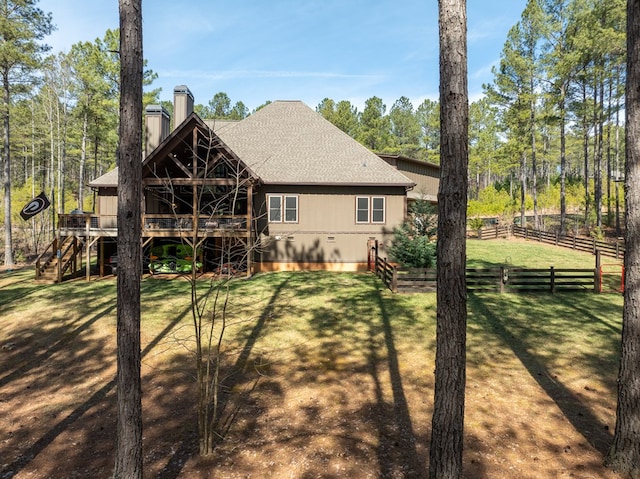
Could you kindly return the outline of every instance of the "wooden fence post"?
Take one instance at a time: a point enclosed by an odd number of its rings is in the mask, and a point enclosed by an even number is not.
[[[382,279],[386,286],[390,288],[390,282],[389,284],[388,274],[389,264],[386,257],[384,257],[382,261],[383,261]]]
[[[62,261],[61,250],[59,247],[56,252],[57,264],[57,281],[58,283],[62,282]]]
[[[398,288],[397,287],[398,280],[397,273],[397,267],[393,265],[392,272],[391,290],[393,293],[397,293]]]
[[[73,243],[73,252],[72,267],[72,271],[75,277],[75,274],[77,270],[77,255],[78,245],[77,238],[78,237],[74,236]]]
[[[602,286],[601,263],[601,254],[600,250],[595,250],[595,260],[596,262],[594,272],[594,293],[602,293]]]
[[[550,291],[552,294],[555,293],[555,271],[554,266],[551,266],[550,269]]]
[[[505,291],[505,285],[508,280],[508,269],[501,265],[500,270],[499,287],[500,293],[504,293]]]
[[[378,242],[379,241],[375,240],[373,246],[373,258],[374,266],[373,270],[375,274],[377,274],[378,264]]]

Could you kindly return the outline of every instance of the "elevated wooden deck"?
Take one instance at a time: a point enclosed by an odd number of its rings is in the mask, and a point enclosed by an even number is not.
[[[251,234],[251,224],[249,215],[223,215],[212,217],[200,217],[192,215],[169,215],[155,214],[142,216],[142,236],[146,238],[157,237],[192,237],[196,235],[200,237],[244,237],[249,238]],[[60,214],[59,219],[59,231],[61,237],[72,236],[89,237],[117,237],[117,216],[113,215],[78,214]]]

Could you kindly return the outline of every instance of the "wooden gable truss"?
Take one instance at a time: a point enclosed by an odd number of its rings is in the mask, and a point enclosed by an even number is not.
[[[259,181],[255,174],[242,162],[196,114],[192,114],[143,161],[142,181],[144,190],[143,215],[143,244],[153,250],[155,244],[179,241],[189,245],[202,256],[207,269],[222,272],[251,271],[251,250],[256,237],[253,200],[255,187]]]

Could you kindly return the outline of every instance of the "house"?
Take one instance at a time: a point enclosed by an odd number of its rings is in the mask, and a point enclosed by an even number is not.
[[[275,101],[241,121],[203,120],[193,112],[194,97],[186,86],[178,86],[174,91],[174,130],[170,131],[170,117],[160,105],[146,107],[145,156],[143,162],[143,247],[150,258],[163,245],[182,242],[192,246],[206,271],[222,271],[230,268],[248,272],[309,269],[352,271],[367,269],[368,242],[378,240],[382,245],[390,239],[393,228],[405,219],[409,197],[417,183],[429,191],[422,192],[435,201],[437,177],[405,168],[413,161],[407,158],[378,156],[354,140],[300,101]],[[117,168],[92,181],[89,185],[98,191],[97,211],[90,215],[60,215],[60,238],[81,237],[84,245],[98,244],[98,262],[102,274],[106,273],[107,259],[114,253],[117,234]]]
[[[429,202],[437,208],[437,193],[439,185],[440,171],[439,165],[424,161],[415,159],[401,155],[392,155],[379,153],[378,156],[392,166],[404,174],[408,178],[416,184],[407,194],[408,201],[424,200]]]

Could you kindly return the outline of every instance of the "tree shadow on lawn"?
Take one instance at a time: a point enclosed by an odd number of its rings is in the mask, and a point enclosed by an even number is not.
[[[242,324],[233,343],[234,354],[224,372],[229,378],[222,398],[221,440],[212,458],[197,458],[198,448],[193,357],[183,352],[161,362],[143,362],[145,449],[145,476],[167,479],[192,474],[204,477],[215,469],[221,477],[270,473],[283,455],[297,459],[296,477],[359,477],[366,471],[382,477],[426,478],[430,422],[432,386],[432,350],[435,344],[435,295],[394,295],[386,291],[375,276],[307,273],[277,273],[260,280],[266,282],[268,293],[256,304],[260,314]],[[47,430],[24,445],[14,460],[0,471],[0,478],[11,478],[21,471],[50,467],[50,477],[69,476],[72,471],[85,477],[105,477],[111,473],[115,422],[115,378],[87,390],[87,399],[60,414],[61,421],[45,420]],[[589,429],[598,420],[565,386],[552,376],[547,362],[532,352],[532,343],[541,341],[543,332],[505,323],[493,315],[492,304],[483,297],[470,297],[470,304],[484,330],[509,346],[531,374],[574,425],[593,445],[611,441],[607,432]],[[75,351],[81,344],[88,351],[75,361],[72,349],[62,367],[73,370],[77,382],[97,372],[84,364],[90,358],[112,374],[115,359],[112,344],[84,338],[82,332],[102,322],[90,325],[75,324],[66,332]],[[143,349],[145,359],[183,322],[188,323],[190,304],[175,312],[160,312],[169,320]],[[271,335],[298,324],[307,337],[285,351],[270,351],[263,341]],[[147,287],[145,300],[152,304],[171,299],[173,293],[154,280]],[[465,464],[467,477],[485,477],[481,453]],[[482,451],[483,440],[466,433],[464,442]],[[61,347],[41,361],[52,367],[65,348]],[[242,288],[254,288],[251,281],[233,283],[232,287],[242,300]],[[105,300],[93,315],[111,316],[106,310],[114,306]],[[299,421],[292,422],[289,408],[296,407]],[[186,291],[180,287],[176,297]]]
[[[77,349],[75,343],[81,334],[88,332],[100,321],[115,317],[116,307],[116,298],[115,283],[81,282],[50,285],[39,285],[32,282],[31,287],[10,290],[6,292],[10,297],[9,303],[15,302],[27,295],[37,295],[21,307],[24,311],[18,311],[7,304],[0,302],[0,316],[8,315],[13,309],[15,316],[19,317],[20,325],[13,324],[4,328],[2,339],[3,361],[0,365],[0,388],[25,374],[31,369],[40,365],[54,355],[66,349]],[[145,282],[143,286],[143,310],[151,304],[160,302],[165,303],[172,298],[180,297],[183,292],[174,287],[169,288],[161,282]],[[33,309],[34,301],[42,302],[36,313]]]
[[[4,479],[15,476],[57,438],[60,434],[71,426],[92,407],[102,400],[115,383],[111,381],[100,388],[100,376],[104,370],[104,362],[110,361],[113,351],[105,339],[93,338],[80,334],[92,324],[106,315],[111,307],[107,308],[71,332],[71,337],[57,343],[51,348],[35,356],[32,360],[23,361],[15,370],[3,377],[2,402],[14,406],[5,423],[7,428],[4,436],[12,439],[2,446],[8,449],[2,454],[6,461],[0,473],[0,477]],[[79,405],[35,440],[33,436],[49,424],[68,411],[69,402],[62,398],[74,395],[73,390],[92,390],[99,387],[88,400]],[[48,327],[43,329],[39,322],[29,326],[35,335],[46,335],[52,330]],[[66,330],[65,326],[60,326],[59,330]],[[30,351],[25,351],[23,355],[28,356]],[[18,409],[21,415],[15,418]],[[54,334],[62,333],[54,330]],[[12,454],[15,458],[10,462]],[[30,445],[24,448],[25,443]]]
[[[273,292],[256,321],[243,327],[240,334],[244,342],[236,361],[229,370],[235,374],[225,386],[225,391],[235,391],[221,398],[225,407],[221,440],[212,456],[191,461],[186,474],[216,469],[217,474],[265,474],[266,463],[271,475],[281,457],[293,456],[292,463],[279,466],[296,468],[290,472],[298,477],[357,477],[365,466],[367,471],[377,470],[380,477],[426,478],[428,430],[423,423],[418,434],[412,423],[395,334],[402,334],[403,328],[415,328],[420,322],[399,297],[385,297],[374,276],[307,273],[280,273],[270,279]],[[178,478],[188,460],[197,454],[197,436],[184,432],[183,439],[158,476],[163,479]],[[262,342],[266,336],[295,327],[296,321],[309,337],[285,351],[268,351]],[[264,368],[256,388],[254,368],[262,362]],[[426,338],[416,338],[424,349]],[[319,294],[326,301],[313,302]],[[417,388],[412,384],[414,401]],[[295,293],[296,305],[289,295]],[[290,355],[283,362],[281,354]],[[358,396],[354,402],[351,391]],[[249,394],[237,394],[240,389]]]
[[[88,398],[74,407],[67,396],[77,397],[77,393],[67,392],[60,401],[59,410],[38,419],[38,430],[73,406],[73,409],[36,439],[32,437],[34,428],[18,426],[10,435],[20,435],[14,446],[15,458],[0,470],[0,477],[7,479],[15,476],[33,462],[38,462],[38,457],[45,449],[50,448],[47,458],[39,467],[50,469],[50,477],[60,477],[62,469],[65,475],[94,463],[101,464],[100,473],[96,475],[85,470],[80,472],[85,477],[103,477],[112,465],[113,440],[115,436],[115,377],[100,386],[101,377],[104,372],[113,371],[115,366],[115,352],[113,340],[106,337],[86,337],[82,333],[94,327],[100,328],[98,319],[105,320],[114,310],[115,302],[108,299],[102,303],[103,309],[73,330],[67,330],[74,325],[61,326],[56,334],[62,339],[35,359],[24,362],[17,369],[19,375],[14,372],[5,377],[17,382],[18,376],[32,381],[38,368],[42,369],[32,389],[39,395],[51,394],[50,400],[57,400],[56,393],[61,389],[70,387],[74,390],[87,388]],[[166,326],[142,351],[143,359],[190,312],[190,308],[177,315]],[[81,436],[81,441],[71,444],[58,445],[58,437]],[[7,398],[6,385],[2,399],[25,400],[24,391],[16,390],[14,398]],[[50,328],[45,324],[43,329],[35,333],[45,335],[50,333]],[[88,377],[95,380],[91,386],[87,385]],[[29,327],[38,328],[41,324],[36,322]],[[105,471],[104,460],[110,461]],[[18,453],[23,444],[30,444]],[[96,451],[105,451],[101,455]],[[57,455],[50,450],[58,451]]]
[[[222,376],[226,378],[219,394],[218,403],[219,411],[215,419],[217,439],[214,443],[214,449],[223,441],[242,409],[250,404],[249,394],[257,385],[257,380],[247,389],[247,382],[251,374],[247,374],[248,370],[260,361],[251,362],[250,358],[257,341],[263,335],[267,322],[275,316],[275,306],[283,291],[289,283],[289,278],[284,276],[282,281],[275,284],[272,296],[253,325],[247,325],[238,333],[244,343],[232,366],[223,368]],[[193,429],[191,433],[187,433],[158,475],[158,479],[173,479],[178,477],[187,460],[198,453],[199,441],[197,432]],[[242,384],[245,388],[241,395],[235,393]],[[186,365],[193,370],[194,366],[193,361]],[[197,404],[194,399],[193,404]]]
[[[388,372],[391,384],[393,400],[392,414],[388,417],[394,422],[395,436],[389,430],[389,425],[384,423],[379,424],[380,451],[379,464],[382,477],[393,477],[394,470],[402,470],[407,478],[413,477],[417,478],[426,477],[426,457],[418,454],[417,441],[426,441],[426,437],[420,438],[416,437],[403,384],[392,321],[380,291],[376,290],[377,305],[381,316],[382,328],[386,350],[386,368]],[[378,357],[378,348],[370,346],[369,364],[371,375],[376,385],[376,399],[379,407],[384,408],[386,403],[380,387],[380,382],[377,376],[377,368],[382,358]],[[379,333],[372,324],[371,339]],[[400,456],[385,451],[403,451]],[[394,319],[398,319],[397,310]]]
[[[12,381],[20,378],[34,368],[38,368],[56,354],[78,349],[78,340],[82,344],[81,334],[88,332],[101,320],[115,312],[115,304],[108,299],[93,302],[83,308],[84,315],[74,317],[69,315],[60,317],[53,312],[48,310],[40,312],[40,317],[25,319],[24,326],[16,329],[3,338],[3,362],[0,368],[0,375],[9,372],[0,378],[0,387],[3,387]]]
[[[468,306],[476,323],[484,326],[503,341],[513,352],[532,377],[554,402],[577,431],[601,454],[606,454],[612,438],[611,434],[590,409],[577,395],[560,381],[546,362],[563,353],[562,348],[554,340],[554,329],[557,333],[566,332],[567,328],[578,328],[575,308],[571,313],[571,307],[576,305],[570,301],[570,296],[552,295],[540,295],[532,296],[518,295],[518,300],[528,302],[532,309],[543,300],[556,302],[568,308],[566,312],[567,316],[558,323],[558,318],[551,318],[543,324],[524,324],[511,319],[500,298],[489,294],[480,296],[470,292]],[[597,358],[591,358],[589,365],[583,365],[594,373],[602,370],[603,361],[608,364],[613,363],[616,349],[612,338],[606,341],[612,346],[605,351],[597,350],[604,355],[598,364]],[[572,325],[566,324],[570,321],[575,321]],[[520,314],[525,314],[521,309]]]
[[[373,387],[373,398],[359,411],[365,422],[373,419],[378,440],[375,448],[380,476],[416,478],[426,477],[426,454],[428,438],[424,435],[420,436],[415,433],[404,386],[395,334],[411,334],[419,322],[414,311],[404,306],[399,296],[385,297],[386,292],[381,292],[382,285],[371,275],[355,276],[357,294],[342,294],[338,288],[330,306],[314,309],[311,324],[317,338],[322,341],[323,360],[334,365],[349,360],[353,362],[358,372],[366,372]],[[423,338],[422,346],[428,338]],[[391,398],[387,397],[390,388]]]

